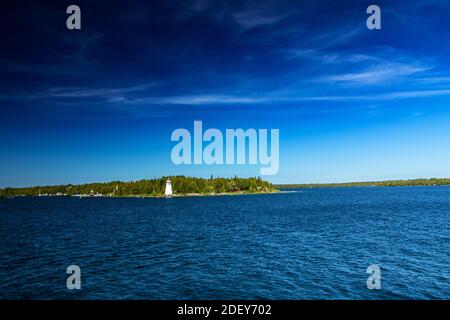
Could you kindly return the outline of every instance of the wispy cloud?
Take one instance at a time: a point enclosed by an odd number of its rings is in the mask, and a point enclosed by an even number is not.
[[[342,90],[333,84],[339,83],[350,84],[368,84],[383,83],[389,80],[415,75],[430,69],[430,67],[416,63],[411,64],[389,63],[383,63],[364,71],[324,77],[318,80],[322,83],[326,82],[332,85],[332,91],[325,90],[333,93],[324,95],[319,93],[324,92],[323,87],[315,88],[308,94],[300,88],[292,88],[276,89],[263,92],[254,88],[247,90],[238,90],[231,88],[224,90],[217,90],[202,94],[163,94],[161,90],[161,82],[152,82],[123,87],[100,88],[78,87],[54,87],[39,93],[30,94],[26,97],[21,95],[21,99],[36,100],[53,100],[62,101],[67,98],[72,99],[81,99],[90,98],[97,101],[119,105],[139,106],[152,105],[204,105],[261,104],[292,103],[306,101],[352,101],[389,100],[413,98],[423,98],[428,97],[450,95],[450,88],[432,88],[428,85],[424,85],[413,90],[395,90],[388,88],[379,88],[379,93],[361,94],[346,94],[349,90],[345,90],[341,95]],[[433,81],[443,80],[447,77],[421,77],[421,81],[433,83]],[[11,94],[6,97],[0,96],[0,99],[6,99],[13,100]]]
[[[112,100],[109,102],[116,102],[125,103],[133,105],[150,105],[154,104],[161,105],[209,105],[232,104],[263,104],[290,103],[306,101],[367,101],[390,100],[414,98],[422,98],[438,96],[446,96],[450,95],[450,89],[443,89],[439,90],[393,91],[392,92],[362,95],[318,95],[300,96],[271,93],[261,96],[229,95],[201,95],[179,96],[151,97],[132,99],[122,97],[119,99]]]
[[[288,12],[285,10],[279,10],[278,5],[276,1],[250,1],[246,2],[241,2],[238,10],[233,11],[231,14],[233,18],[242,28],[247,29],[262,26],[272,25],[290,16],[290,15],[296,11],[294,10]]]
[[[41,99],[64,98],[98,98],[106,100],[110,100],[117,99],[122,96],[129,93],[141,92],[148,89],[154,85],[154,83],[147,83],[138,85],[126,87],[110,88],[96,88],[74,87],[63,87],[51,88],[44,92],[35,94],[30,96],[31,99]]]
[[[380,63],[383,59],[377,56],[363,53],[356,53],[352,52],[348,53],[335,53],[324,51],[320,49],[316,48],[304,48],[302,49],[283,49],[278,51],[284,58],[288,60],[295,59],[304,59],[313,60],[317,63],[334,64],[339,64],[352,63],[350,64],[365,62],[374,62],[379,61]]]
[[[421,78],[416,79],[416,81],[421,83],[428,84],[450,84],[450,76],[431,76],[427,77]]]
[[[321,80],[325,82],[332,82],[356,84],[372,84],[383,83],[398,78],[405,77],[429,70],[429,66],[414,65],[398,63],[384,63],[360,72],[338,74],[324,77]]]
[[[285,14],[277,15],[268,13],[258,10],[250,10],[248,11],[240,12],[233,14],[234,19],[244,28],[251,28],[264,25],[270,25],[276,23],[289,15]]]
[[[263,97],[260,98],[256,97],[245,96],[223,95],[210,95],[205,95],[167,96],[155,97],[157,96],[138,98],[128,98],[122,97],[118,99],[110,100],[112,102],[121,102],[131,104],[154,104],[163,105],[167,104],[182,105],[205,105],[228,104],[248,104],[265,103],[271,100]]]
[[[385,93],[362,95],[320,95],[316,96],[302,97],[301,100],[320,101],[356,101],[379,100],[391,100],[413,98],[422,98],[438,96],[446,96],[450,95],[450,89],[443,89],[439,90],[432,90],[400,91],[396,91]]]

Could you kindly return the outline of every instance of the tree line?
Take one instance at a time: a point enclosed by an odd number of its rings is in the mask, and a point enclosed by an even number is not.
[[[165,188],[167,177],[140,180],[127,182],[115,181],[104,183],[92,183],[75,185],[71,184],[51,186],[39,186],[20,188],[8,188],[0,189],[0,196],[4,197],[17,196],[61,195],[91,195],[100,194],[106,196],[160,196],[164,195]],[[187,194],[210,194],[233,193],[263,193],[277,191],[273,184],[258,177],[252,178],[215,178],[211,176],[209,179],[183,176],[175,176],[171,178],[173,193],[182,195]]]
[[[281,188],[309,188],[332,187],[385,187],[408,186],[423,186],[446,185],[450,185],[450,178],[431,178],[429,179],[421,179],[399,180],[374,181],[370,182],[359,182],[337,183],[330,183],[302,184],[281,184],[275,186]]]

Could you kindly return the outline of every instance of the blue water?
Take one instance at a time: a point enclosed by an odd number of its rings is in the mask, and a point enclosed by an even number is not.
[[[204,197],[161,199],[113,198],[28,198],[0,199],[0,299],[308,299],[450,299],[450,187],[404,187],[400,188],[366,188],[304,189],[299,192],[262,195]],[[66,267],[76,263],[81,269],[81,290],[68,290],[66,286]],[[366,269],[371,263],[381,266],[381,290],[368,290]]]

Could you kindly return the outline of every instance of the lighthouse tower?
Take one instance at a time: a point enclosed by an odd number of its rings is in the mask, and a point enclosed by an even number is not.
[[[165,197],[171,197],[173,193],[172,192],[172,187],[170,178],[168,178],[166,182],[165,191]]]

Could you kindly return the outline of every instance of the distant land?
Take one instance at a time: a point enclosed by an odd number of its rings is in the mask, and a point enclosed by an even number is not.
[[[281,188],[310,188],[333,187],[387,187],[410,186],[425,186],[446,185],[450,185],[450,178],[432,178],[426,179],[420,178],[422,179],[398,180],[375,181],[367,182],[358,182],[336,183],[323,183],[301,184],[278,184],[274,187]]]
[[[45,186],[39,186],[20,188],[8,188],[0,189],[0,197],[29,196],[69,196],[92,197],[162,197],[164,193],[167,177],[160,178],[126,182],[116,181],[104,183],[92,183],[75,185],[69,184],[65,185]],[[212,176],[208,179],[182,176],[170,177],[174,196],[192,195],[190,196],[201,195],[240,194],[263,193],[269,193],[278,191],[271,183],[258,177],[252,178],[213,178]]]
[[[437,186],[450,185],[450,178],[440,178],[397,180],[376,181],[362,182],[328,183],[290,184],[273,184],[259,177],[249,178],[213,178],[212,175],[210,179],[182,176],[170,177],[175,196],[225,195],[226,194],[246,194],[269,193],[277,192],[281,189],[297,188],[352,187],[389,187],[412,186]],[[0,197],[33,196],[73,196],[96,197],[163,197],[166,181],[168,177],[159,178],[125,182],[121,181],[115,181],[103,183],[72,184],[48,186],[38,186],[19,188],[6,188],[0,189]]]

